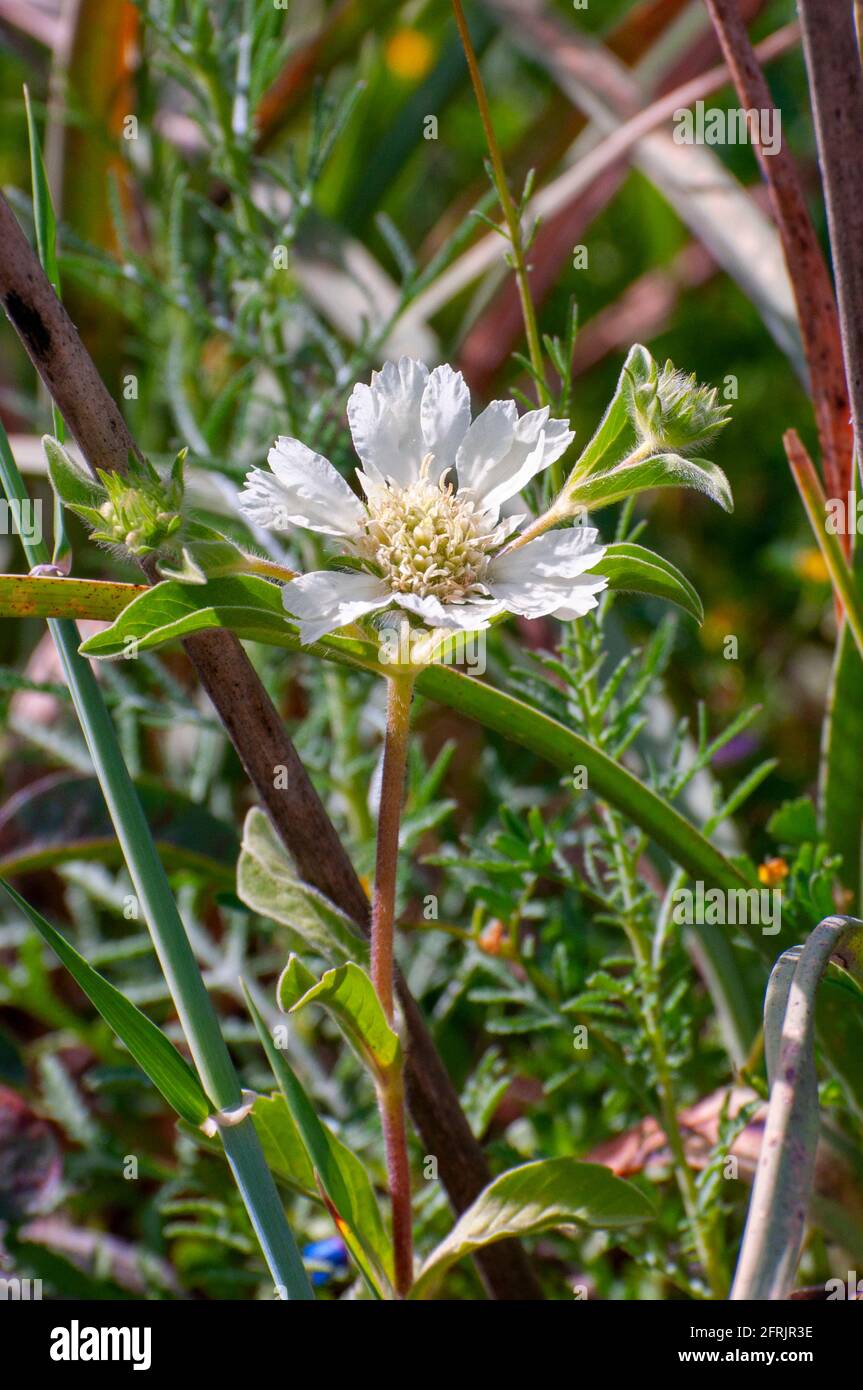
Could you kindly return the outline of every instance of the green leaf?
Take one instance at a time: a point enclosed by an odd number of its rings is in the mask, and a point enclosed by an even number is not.
[[[382,1078],[397,1062],[401,1052],[397,1035],[387,1020],[370,978],[360,966],[352,961],[328,971],[310,987],[303,987],[310,972],[298,970],[293,956],[278,982],[277,995],[280,1008],[286,1013],[294,1013],[315,1001],[328,1009],[363,1062],[377,1079]]]
[[[244,826],[242,848],[237,868],[237,895],[254,911],[289,928],[307,951],[322,957],[330,965],[337,966],[356,958],[364,965],[368,958],[368,944],[347,917],[319,892],[300,879],[264,812],[255,806],[248,812]]]
[[[566,773],[578,765],[586,768],[588,785],[594,795],[608,801],[642,829],[682,867],[695,878],[701,878],[717,886],[736,888],[753,886],[743,873],[668,802],[659,796],[624,767],[570,729],[518,699],[448,667],[432,666],[422,672],[417,681],[417,691],[454,709],[534,752]]]
[[[559,1226],[580,1225],[601,1229],[625,1228],[651,1219],[655,1213],[649,1201],[635,1186],[614,1176],[606,1167],[566,1157],[528,1163],[497,1177],[462,1215],[451,1232],[426,1261],[411,1292],[411,1298],[428,1297],[451,1266],[475,1250],[504,1239],[534,1235]]]
[[[736,867],[672,806],[647,787],[637,777],[573,731],[524,702],[451,668],[433,663],[419,674],[416,691],[460,712],[521,745],[565,771],[584,765],[591,790],[628,816],[693,877],[721,887],[753,886]],[[149,649],[211,627],[229,626],[241,639],[258,640],[293,650],[301,650],[296,628],[282,618],[279,589],[256,576],[216,581],[197,588],[166,582],[143,594],[123,611],[110,629],[91,638],[81,649],[90,656],[114,656],[124,652],[127,635],[137,637],[140,649]],[[379,663],[377,650],[371,643],[344,637],[329,637],[306,649],[319,656],[385,676],[388,670]]]
[[[612,468],[621,458],[621,436],[635,437],[628,410],[628,393],[633,385],[638,386],[648,381],[653,360],[650,353],[637,343],[630,349],[620,374],[614,395],[596,431],[576,462],[567,484]]]
[[[236,574],[248,565],[248,559],[238,547],[225,538],[191,541],[183,547],[179,565],[175,568],[165,562],[159,563],[159,573],[167,579],[173,579],[180,583],[200,585],[211,579]]]
[[[39,139],[32,111],[28,89],[25,84],[24,97],[29,139],[34,218],[38,255],[47,277],[55,291],[59,296],[60,282],[56,250],[57,234],[56,220]]]
[[[142,594],[125,608],[110,628],[89,638],[80,647],[82,655],[107,658],[123,655],[128,649],[129,640],[134,638],[138,650],[148,650],[207,628],[228,628],[251,640],[272,641],[292,630],[286,619],[279,587],[257,576],[235,576],[208,581],[207,586],[165,581]]]
[[[320,1201],[312,1164],[295,1122],[281,1095],[262,1095],[256,1098],[251,1113],[261,1144],[268,1167],[279,1177],[305,1196]]]
[[[252,1112],[256,1122],[260,1118],[270,1131],[270,1144],[275,1143],[296,1169],[307,1171],[312,1190],[317,1196],[315,1182],[319,1183],[334,1221],[372,1291],[379,1297],[389,1290],[392,1261],[392,1252],[372,1185],[361,1162],[319,1119],[309,1099],[288,1063],[284,1050],[276,1047],[271,1034],[244,985],[247,1004],[281,1093],[280,1097],[272,1097],[266,1105],[256,1102]],[[297,1142],[303,1149],[303,1160],[299,1159],[296,1152]],[[262,1132],[265,1154],[269,1143]]]
[[[703,459],[688,459],[674,453],[662,453],[643,459],[628,460],[607,471],[593,474],[568,488],[568,497],[572,503],[594,511],[644,491],[658,488],[686,486],[702,492],[728,512],[733,512],[733,500],[727,478],[718,466]]]
[[[167,1102],[181,1118],[195,1125],[200,1125],[210,1113],[210,1104],[195,1074],[158,1027],[106,980],[34,909],[3,879],[0,885],[53,950],[102,1017],[125,1045],[132,1056]]]
[[[299,956],[292,954],[281,976],[277,987],[280,1006],[286,1013],[292,1003],[303,996],[306,992],[315,986],[317,982],[315,975],[303,963]],[[281,1002],[284,997],[285,1003]]]
[[[797,846],[807,842],[814,842],[817,838],[817,826],[814,808],[809,797],[804,796],[783,803],[771,817],[767,825],[768,833],[780,844]]]
[[[36,617],[85,618],[112,621],[138,596],[148,591],[148,586],[132,584],[49,576],[0,575],[0,616],[18,618]]]
[[[686,577],[670,562],[644,547],[632,543],[621,542],[608,545],[598,571],[607,577],[609,590],[636,592],[662,598],[679,606],[699,623],[703,622],[703,608],[698,593]]]
[[[81,509],[98,512],[98,508],[107,498],[107,490],[94,479],[86,468],[75,461],[61,443],[54,437],[46,435],[42,440],[50,480],[55,493],[63,505],[75,510]],[[88,514],[84,519],[93,520]]]

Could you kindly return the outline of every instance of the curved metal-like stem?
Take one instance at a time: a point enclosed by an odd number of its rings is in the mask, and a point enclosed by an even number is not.
[[[817,1084],[814,1059],[815,1002],[818,986],[831,958],[863,985],[863,921],[839,915],[823,918],[804,944],[785,951],[774,966],[766,993],[764,1016],[765,1047],[770,1093],[766,1124],[736,1273],[730,1296],[732,1301],[785,1299],[793,1286],[812,1189],[819,1126]]]

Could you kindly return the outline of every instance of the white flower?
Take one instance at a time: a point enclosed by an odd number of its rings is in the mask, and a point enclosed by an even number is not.
[[[362,466],[357,475],[366,499],[362,502],[331,464],[295,439],[280,437],[267,456],[272,472],[255,469],[248,475],[239,505],[252,522],[279,530],[299,525],[340,539],[342,554],[362,564],[363,569],[319,571],[303,575],[283,587],[285,608],[300,621],[300,639],[307,644],[372,612],[396,605],[419,618],[429,628],[477,630],[507,611],[534,619],[547,614],[574,619],[593,608],[607,580],[588,573],[604,556],[595,529],[582,526],[549,532],[509,549],[525,516],[500,518],[501,505],[515,497],[531,479],[563,454],[573,437],[565,421],[550,419],[548,407],[519,416],[513,401],[494,401],[471,423],[469,391],[461,375],[445,364],[430,372],[422,363],[404,357],[373,374],[371,385],[356,384],[347,406],[351,433]]]

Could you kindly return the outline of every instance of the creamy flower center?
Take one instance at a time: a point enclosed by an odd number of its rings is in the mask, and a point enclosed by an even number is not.
[[[437,484],[428,477],[432,454],[424,457],[419,478],[404,487],[384,485],[372,488],[367,499],[369,517],[357,547],[362,556],[376,564],[393,591],[435,597],[443,601],[458,601],[479,587],[493,539],[487,528],[488,517],[479,512],[471,495],[456,493],[452,484],[443,479]]]

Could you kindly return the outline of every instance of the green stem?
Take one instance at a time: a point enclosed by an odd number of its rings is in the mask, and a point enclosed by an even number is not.
[[[643,1023],[654,1066],[662,1123],[672,1159],[672,1165],[698,1256],[713,1298],[719,1300],[726,1296],[726,1284],[721,1258],[717,1249],[715,1222],[700,1211],[695,1178],[687,1157],[678,1118],[676,1093],[666,1053],[664,1036],[656,1004],[659,981],[651,960],[649,948],[639,929],[635,904],[638,892],[637,873],[634,866],[643,851],[643,843],[632,853],[626,848],[624,827],[616,812],[606,807],[603,815],[609,835],[613,842],[619,880],[624,894],[622,921],[634,958],[641,989]]]
[[[510,542],[504,547],[503,554],[515,551],[544,533],[573,514],[571,510],[558,499],[555,503],[526,527]]]
[[[407,758],[410,708],[413,694],[413,673],[395,675],[388,680],[387,722],[378,825],[376,867],[371,932],[371,978],[388,1021],[393,1022],[394,927],[399,835]],[[382,1079],[378,1087],[378,1100],[383,1130],[392,1210],[396,1293],[405,1298],[413,1281],[412,1212],[401,1060]]]
[[[519,294],[529,353],[541,406],[549,403],[549,395],[545,380],[541,347],[535,311],[531,295],[521,226],[518,212],[508,186],[501,153],[495,134],[487,97],[463,9],[461,0],[452,0],[454,13],[488,146],[496,188],[507,228],[512,251],[512,262]]]
[[[712,1295],[716,1299],[725,1298],[725,1277],[716,1243],[716,1223],[703,1217],[699,1209],[697,1186],[687,1158],[678,1118],[676,1093],[666,1054],[664,1035],[656,1005],[659,976],[653,965],[649,943],[644,939],[638,919],[638,863],[646,845],[646,837],[641,833],[634,849],[627,846],[625,826],[618,812],[606,804],[600,813],[613,849],[617,876],[623,895],[621,921],[632,951],[640,989],[643,1024],[654,1067],[661,1122],[670,1150],[675,1177],[698,1256]],[[585,674],[582,696],[589,736],[596,742],[600,741],[602,716],[598,712],[596,677]],[[586,673],[596,666],[587,625],[579,623],[576,627],[576,642],[580,663]]]
[[[112,722],[89,662],[79,655],[80,634],[73,620],[49,618],[48,623],[113,825],[187,1041],[206,1093],[217,1111],[235,1109],[242,1101],[241,1088],[206,989],[134,787],[124,764]],[[274,1280],[286,1298],[313,1298],[304,1268],[250,1118],[231,1128],[220,1128],[226,1153]],[[9,501],[25,502],[28,496],[4,432],[0,425],[0,478]],[[49,563],[49,553],[43,541],[21,538],[30,567]]]

